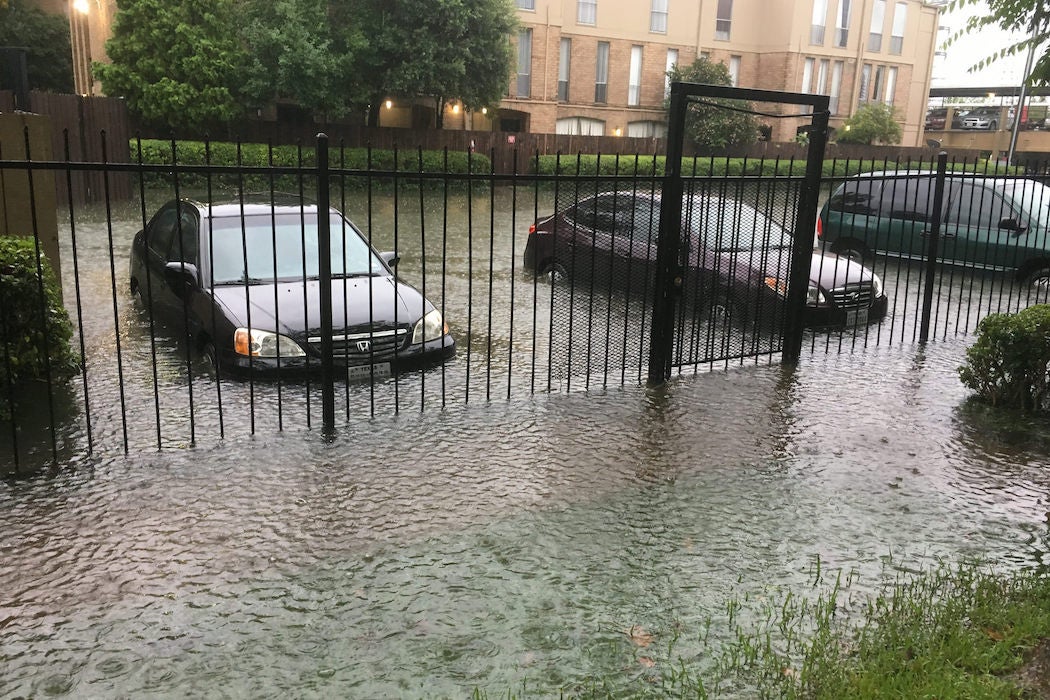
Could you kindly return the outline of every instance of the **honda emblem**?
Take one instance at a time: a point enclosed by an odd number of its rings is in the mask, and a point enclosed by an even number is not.
[[[370,352],[371,348],[371,344],[369,340],[361,340],[356,342],[356,346],[359,352],[364,353]]]

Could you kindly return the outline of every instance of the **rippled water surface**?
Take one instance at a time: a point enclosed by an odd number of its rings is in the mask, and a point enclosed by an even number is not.
[[[699,638],[709,620],[713,639],[725,633],[725,600],[811,588],[814,567],[857,571],[865,584],[938,560],[982,556],[1009,566],[1040,564],[1046,552],[1050,437],[1016,422],[1006,429],[967,405],[955,372],[966,344],[952,341],[919,347],[872,348],[854,355],[807,355],[798,371],[758,365],[677,379],[661,392],[638,387],[520,399],[358,420],[327,445],[314,430],[231,438],[206,447],[134,451],[129,456],[82,458],[66,468],[0,484],[0,696],[45,696],[467,696],[476,685],[496,694],[527,685],[542,695],[598,676],[624,692],[643,692],[651,676],[679,658],[701,669]],[[643,652],[624,633],[638,624],[659,642]]]

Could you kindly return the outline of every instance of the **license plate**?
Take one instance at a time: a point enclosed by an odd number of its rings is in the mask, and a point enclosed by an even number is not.
[[[848,309],[846,312],[846,325],[849,326],[866,325],[868,321],[868,308],[863,308],[861,309]]]
[[[391,375],[391,364],[388,362],[371,365],[356,365],[347,367],[347,376],[348,380],[365,380],[389,378]]]

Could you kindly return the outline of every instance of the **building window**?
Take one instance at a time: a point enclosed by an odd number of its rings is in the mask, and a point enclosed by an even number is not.
[[[724,40],[729,40],[730,36],[732,9],[733,0],[718,0],[717,11],[715,34],[715,39]]]
[[[887,73],[884,100],[886,104],[892,105],[894,102],[894,96],[898,70],[898,67],[889,67]]]
[[[530,10],[535,10],[535,0],[517,0],[517,8],[521,9]]]
[[[839,0],[838,11],[836,15],[836,27],[835,46],[842,48],[847,47],[850,22],[851,0]]]
[[[812,93],[812,87],[814,70],[816,62],[815,58],[805,58],[803,66],[803,71],[801,89],[801,93]],[[805,114],[811,112],[811,107],[807,105],[800,105],[799,112]]]
[[[832,115],[837,114],[840,95],[844,65],[844,61],[835,61],[832,68],[831,81],[829,93],[830,99],[829,106],[829,110]]]
[[[635,122],[629,122],[627,126],[627,136],[635,138],[662,138],[666,136],[667,130],[667,126],[665,123],[656,121],[637,121]]]
[[[678,49],[668,49],[667,51],[665,77],[665,88],[664,92],[666,98],[670,93],[670,75],[679,60],[679,53]]]
[[[642,59],[642,54],[643,46],[632,46],[629,73],[628,106],[639,106],[641,95]]]
[[[872,71],[872,66],[869,64],[864,64],[862,68],[860,87],[858,95],[858,102],[862,104],[867,102],[868,91],[870,86]]]
[[[903,2],[897,2],[895,8],[890,42],[889,47],[889,53],[896,55],[902,55],[904,35],[907,22],[907,3]]]
[[[556,134],[570,135],[601,136],[605,134],[605,122],[600,120],[578,117],[570,117],[556,120]]]
[[[518,39],[518,53],[516,97],[523,98],[527,98],[531,96],[531,71],[532,49],[532,29],[524,29],[519,32]]]
[[[609,43],[600,41],[597,45],[596,64],[595,93],[595,102],[602,104],[607,102],[608,73],[609,53]]]
[[[596,20],[597,0],[578,0],[578,24],[587,25],[596,25]]]
[[[570,70],[571,48],[571,39],[567,38],[560,39],[559,58],[558,92],[557,99],[565,103],[569,98],[569,82]]]
[[[819,65],[814,93],[817,94],[826,94],[827,90],[827,82],[830,63],[829,59],[821,59]]]
[[[816,45],[824,45],[827,13],[827,0],[814,0],[811,26],[810,43]]]
[[[731,56],[728,67],[732,86],[739,86],[739,78],[741,63],[741,56]]]
[[[868,39],[868,51],[873,52],[881,52],[882,35],[885,17],[886,0],[874,0]]]
[[[668,8],[668,0],[652,0],[650,23],[650,32],[655,33],[666,34],[667,30]]]
[[[871,101],[876,102],[880,101],[882,98],[882,92],[885,85],[886,67],[884,66],[876,66],[874,73],[874,80],[872,86],[871,97]]]

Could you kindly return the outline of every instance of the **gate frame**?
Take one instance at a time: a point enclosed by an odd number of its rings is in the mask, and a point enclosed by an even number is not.
[[[806,166],[793,240],[788,286],[782,362],[789,365],[797,362],[801,353],[803,328],[802,315],[806,300],[824,154],[828,133],[830,96],[693,83],[671,82],[665,173],[661,199],[661,215],[658,238],[654,309],[652,317],[648,382],[650,386],[662,385],[672,374],[675,308],[682,286],[681,216],[684,196],[682,165],[686,111],[691,98],[719,98],[807,106],[812,107],[812,121],[806,129],[809,136]],[[766,115],[781,118],[795,115]]]

